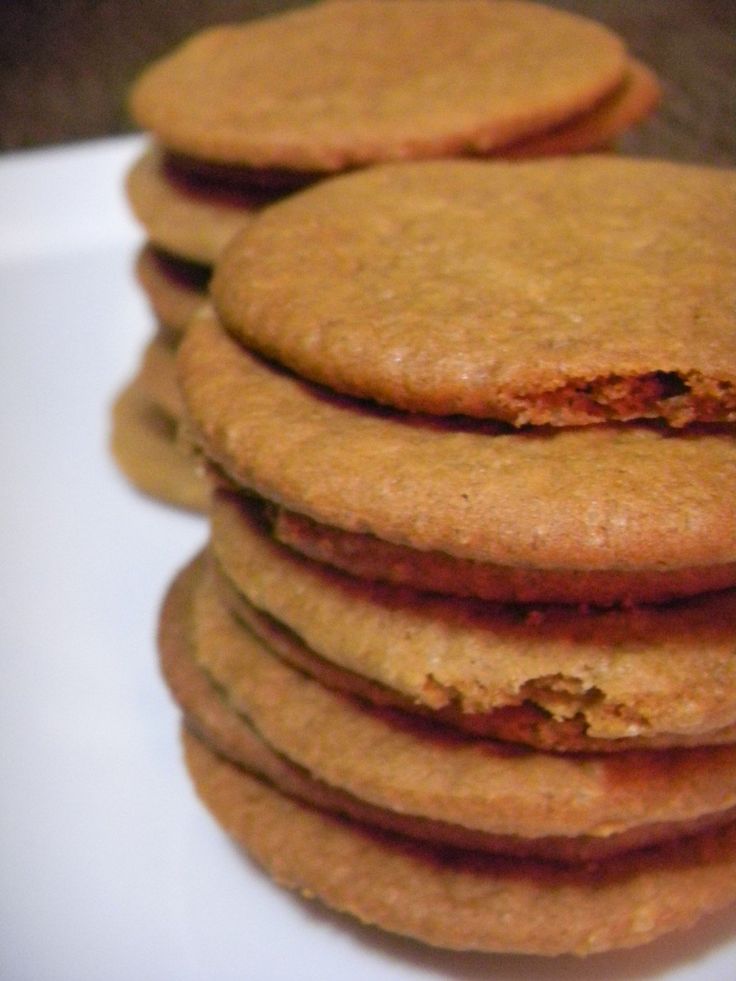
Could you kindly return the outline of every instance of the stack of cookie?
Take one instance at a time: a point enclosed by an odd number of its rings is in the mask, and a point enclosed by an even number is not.
[[[652,74],[628,55],[620,39],[602,27],[581,18],[517,0],[490,4],[483,0],[342,0],[318,4],[246,24],[221,27],[202,33],[146,71],[132,90],[131,109],[134,120],[152,134],[153,142],[128,175],[127,197],[149,240],[138,261],[138,276],[160,324],[138,374],[116,403],[113,447],[121,468],[139,488],[166,500],[196,509],[204,504],[203,482],[175,440],[181,409],[171,382],[171,359],[193,308],[201,301],[212,267],[224,245],[266,205],[328,175],[381,161],[469,155],[534,156],[601,148],[652,110],[660,91]]]
[[[446,948],[578,954],[641,944],[736,899],[736,405],[734,174],[728,171],[602,156],[522,163],[451,161],[387,164],[320,183],[266,210],[225,249],[212,283],[213,307],[199,311],[180,348],[178,367],[189,427],[204,456],[212,487],[210,545],[174,583],[163,609],[159,642],[165,675],[187,718],[186,752],[194,783],[219,822],[280,882],[368,922]]]

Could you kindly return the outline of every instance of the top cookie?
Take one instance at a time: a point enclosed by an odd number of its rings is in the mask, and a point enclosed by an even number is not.
[[[736,440],[731,426],[675,431],[649,423],[509,430],[503,425],[389,412],[362,402],[334,398],[252,355],[224,331],[209,309],[202,307],[190,325],[178,353],[177,371],[186,405],[188,430],[197,444],[237,484],[315,521],[351,532],[369,533],[384,541],[505,566],[560,570],[663,571],[736,562],[736,509],[732,490],[736,474]]]
[[[145,71],[131,92],[130,109],[133,119],[171,149],[207,160],[255,166],[330,171],[377,161],[488,151],[555,125],[589,108],[621,82],[627,67],[624,44],[607,29],[583,18],[520,0],[334,0],[241,25],[227,25],[205,31]]]
[[[213,280],[214,301],[226,326],[250,346],[331,389],[414,411],[504,419],[515,424],[573,425],[660,416],[672,424],[736,419],[736,337],[734,310],[736,291],[736,171],[606,156],[522,162],[437,161],[386,165],[326,181],[270,208],[228,246]]]

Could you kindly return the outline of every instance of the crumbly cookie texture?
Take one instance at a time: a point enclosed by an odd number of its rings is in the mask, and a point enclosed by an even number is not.
[[[261,496],[329,525],[355,532],[368,532],[390,542],[503,565],[559,570],[610,569],[629,571],[705,566],[736,561],[736,516],[731,489],[736,481],[736,441],[731,427],[676,432],[654,425],[634,424],[509,431],[507,427],[383,411],[365,403],[336,398],[257,359],[226,334],[208,310],[200,312],[179,349],[178,372],[193,433],[205,451],[237,484],[255,489]]]
[[[736,171],[603,155],[513,163],[444,160],[377,167],[323,182],[269,209],[227,249],[213,279],[213,298],[224,324],[251,347],[331,389],[411,411],[502,419],[511,423],[562,426],[641,418],[663,418],[672,426],[736,419],[736,335],[733,304],[736,282]]]
[[[591,737],[618,738],[666,733],[700,736],[736,722],[736,662],[733,656],[736,591],[711,594],[668,606],[582,613],[570,607],[525,608],[474,602],[373,584],[337,573],[281,547],[226,498],[217,494],[211,512],[212,550],[226,573],[251,604],[292,630],[318,655],[378,682],[432,708],[453,705],[472,713],[530,701],[560,719],[584,717]]]
[[[198,794],[220,824],[277,882],[370,924],[440,947],[498,952],[520,952],[551,955],[571,952],[581,955],[644,944],[668,932],[688,926],[736,898],[736,829],[730,828],[574,870],[560,869],[543,863],[429,846],[372,830],[365,825],[337,818],[288,798],[207,749],[197,738],[186,732],[184,742],[187,763]]]
[[[218,569],[217,583],[221,598],[236,619],[262,641],[266,647],[284,661],[332,690],[355,696],[379,709],[398,709],[406,713],[432,719],[470,736],[529,746],[543,751],[598,753],[627,752],[633,749],[666,749],[680,747],[727,745],[736,742],[736,723],[705,733],[678,734],[648,731],[639,735],[611,738],[596,737],[589,734],[587,720],[583,712],[564,717],[526,699],[520,703],[480,712],[466,712],[455,702],[438,707],[420,702],[408,695],[317,654],[304,643],[298,635],[266,613],[255,608],[226,576]]]
[[[144,71],[131,91],[130,110],[135,121],[171,149],[210,161],[307,170],[332,171],[383,160],[484,152],[541,131],[589,108],[617,86],[626,74],[627,58],[623,42],[600,24],[540,5],[502,0],[492,4],[475,0],[342,0],[322,3],[241,25],[227,25],[205,31]]]

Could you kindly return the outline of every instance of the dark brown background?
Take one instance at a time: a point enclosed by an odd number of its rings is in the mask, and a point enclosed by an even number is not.
[[[0,149],[18,149],[126,132],[130,127],[125,115],[125,90],[141,67],[190,33],[210,23],[244,19],[299,5],[297,0],[79,0],[0,0]],[[716,163],[736,164],[736,0],[551,0],[551,5],[588,15],[615,28],[628,42],[631,49],[658,71],[665,85],[665,99],[657,117],[626,138],[623,148],[629,152]]]

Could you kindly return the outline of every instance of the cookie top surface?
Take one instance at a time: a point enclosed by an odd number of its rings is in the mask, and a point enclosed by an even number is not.
[[[196,316],[179,351],[177,366],[190,421],[205,450],[235,481],[288,508],[345,530],[371,533],[388,541],[506,565],[564,569],[664,569],[732,562],[736,557],[736,511],[732,490],[736,476],[736,439],[730,426],[702,432],[674,432],[651,425],[597,426],[515,432],[487,424],[475,426],[378,410],[363,403],[337,399],[260,361],[227,335],[208,310]]]
[[[453,704],[470,713],[531,701],[559,719],[585,717],[591,738],[623,738],[661,733],[703,735],[736,722],[736,665],[733,654],[736,613],[736,590],[710,594],[669,606],[583,612],[565,607],[534,608],[482,603],[370,583],[331,570],[274,543],[241,506],[228,497],[216,496],[212,514],[212,552],[229,578],[253,605],[290,629],[317,655],[402,693],[417,702],[437,708]]]
[[[214,301],[226,326],[249,345],[311,379],[337,390],[411,411],[504,419],[516,424],[576,425],[608,419],[663,417],[673,424],[736,418],[736,171],[605,156],[525,162],[431,161],[373,168],[317,185],[269,209],[226,250],[213,278]]]
[[[585,19],[540,5],[512,0],[489,3],[476,0],[341,0],[326,2],[244,24],[221,26],[201,33],[145,71],[131,92],[130,111],[137,124],[152,131],[167,147],[192,156],[219,162],[332,171],[379,160],[435,156],[490,149],[546,128],[590,107],[622,79],[627,58],[622,42],[606,28]]]

